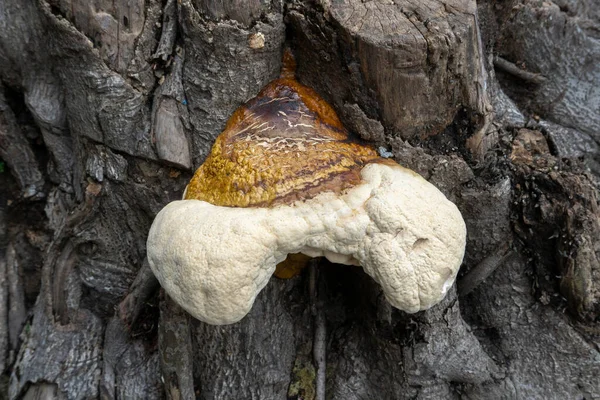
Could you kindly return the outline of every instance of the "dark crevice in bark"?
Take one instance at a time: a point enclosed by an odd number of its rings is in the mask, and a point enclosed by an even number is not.
[[[48,177],[45,167],[49,160],[48,152],[39,129],[25,103],[24,96],[21,91],[0,85],[0,108],[1,117],[0,154],[10,171],[16,178],[21,188],[21,198],[25,200],[36,200],[45,196],[45,190],[44,186]]]
[[[429,150],[432,155],[441,155],[458,154],[472,167],[477,164],[477,160],[475,160],[471,151],[467,145],[467,140],[476,132],[478,124],[479,116],[475,113],[465,108],[461,108],[456,114],[451,124],[446,127],[443,131],[433,136],[426,138],[422,138],[416,137],[408,141],[412,146],[425,148]]]

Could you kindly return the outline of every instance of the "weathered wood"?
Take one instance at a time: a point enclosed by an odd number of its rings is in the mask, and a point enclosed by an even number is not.
[[[171,70],[155,93],[152,114],[153,123],[152,128],[152,135],[156,146],[158,157],[162,160],[172,163],[182,168],[189,169],[191,165],[189,145],[182,120],[187,116],[186,99],[182,84],[182,75],[184,60],[182,49],[178,54],[173,57]]]
[[[164,398],[160,377],[159,358],[157,352],[148,348],[148,344],[144,337],[132,337],[129,329],[119,318],[115,317],[108,321],[105,328],[102,355],[102,373],[99,380],[99,396],[104,399],[143,399],[156,400]]]
[[[389,131],[406,139],[435,135],[451,123],[460,109],[465,108],[481,119],[490,112],[486,89],[486,77],[476,24],[476,5],[474,1],[376,1],[345,0],[323,4],[323,10],[312,7],[311,2],[298,2],[293,5],[289,17],[298,56],[298,73],[300,80],[315,88],[341,110],[348,104],[357,104],[369,118],[380,119]]]
[[[502,175],[493,177],[490,183],[485,184],[483,193],[480,187],[467,187],[460,192],[458,203],[465,216],[465,220],[469,234],[467,251],[465,257],[466,268],[463,268],[463,272],[467,272],[470,268],[481,264],[484,259],[497,252],[499,248],[504,247],[511,242],[513,235],[510,218],[512,210],[512,197],[511,178]]]
[[[166,62],[169,58],[172,55],[178,31],[176,0],[167,0],[163,10],[161,33],[161,37],[153,57],[161,59]]]
[[[49,172],[49,178],[56,183],[67,182],[72,183],[73,167],[73,160],[71,156],[73,152],[73,143],[68,131],[63,93],[56,77],[47,70],[40,71],[25,81],[26,90],[24,100],[28,110],[31,114],[41,132],[45,144],[52,157],[53,168]]]
[[[482,385],[475,385],[468,390],[468,397],[483,399],[508,397],[521,398],[537,397],[557,399],[579,397],[594,398],[600,394],[596,378],[600,372],[600,365],[596,362],[598,337],[586,333],[576,325],[569,323],[567,315],[552,307],[546,306],[536,301],[531,289],[535,279],[532,275],[526,259],[520,255],[510,259],[489,278],[472,292],[461,304],[462,311],[475,333],[478,340],[487,353],[500,363],[510,363],[511,367],[502,371],[504,377]],[[571,375],[575,368],[580,371],[575,375]],[[563,350],[557,352],[557,345]],[[565,374],[570,376],[566,381]]]
[[[79,309],[77,317],[70,325],[58,327],[48,320],[41,301],[35,309],[31,325],[26,331],[24,340],[17,358],[16,365],[12,372],[8,395],[12,399],[19,397],[29,382],[54,382],[67,399],[76,399],[84,397],[96,397],[98,392],[97,382],[100,374],[100,367],[102,335],[103,326],[101,320],[90,312],[84,309]]]
[[[300,296],[307,296],[307,291],[300,278],[289,281],[272,280],[258,296],[250,313],[239,323],[222,326],[213,326],[192,320],[192,343],[196,352],[194,356],[194,379],[200,390],[198,398],[203,400],[238,397],[253,399],[278,399],[286,397],[297,346],[304,343],[310,343],[312,335],[310,328],[310,306]],[[313,387],[315,382],[309,382]]]
[[[544,83],[547,79],[538,73],[534,73],[521,69],[513,63],[500,57],[494,57],[494,66],[518,78],[527,82],[538,84]]]
[[[54,61],[59,65],[55,78],[64,95],[64,106],[68,113],[78,114],[78,118],[70,118],[69,127],[73,138],[85,138],[104,143],[116,150],[152,159],[156,158],[150,139],[150,116],[147,98],[154,86],[155,78],[149,62],[155,46],[161,7],[158,1],[151,1],[140,9],[140,1],[133,3],[122,1],[112,8],[112,2],[101,2],[89,8],[84,3],[66,2],[59,7],[51,8],[46,2],[40,1],[38,15],[43,26],[56,32],[42,47],[46,57],[54,57],[56,53],[77,55],[73,57],[61,56]],[[108,23],[106,33],[102,33],[101,25],[94,25],[103,21]],[[116,48],[117,36],[126,40]],[[107,40],[108,46],[102,48],[102,40]],[[112,29],[123,28],[119,34]],[[108,116],[121,115],[116,120]],[[100,34],[98,43],[93,37]],[[79,71],[74,74],[66,71]]]
[[[230,20],[237,21],[247,27],[259,20],[264,13],[273,12],[282,13],[282,5],[278,2],[269,0],[265,1],[257,0],[194,0],[193,3],[200,13],[208,19],[214,21],[219,21]]]
[[[82,32],[93,41],[98,48],[103,59],[111,68],[121,73],[126,72],[127,68],[134,57],[135,42],[143,30],[146,17],[145,13],[146,1],[142,0],[126,1],[99,0],[91,3],[74,0],[51,0],[50,3],[55,7]]]
[[[573,173],[568,166],[560,166],[560,160],[550,154],[548,144],[541,132],[522,128],[514,140],[511,156],[515,170],[515,179],[518,185],[515,191],[516,198],[521,207],[515,223],[515,229],[520,238],[533,248],[546,250],[532,254],[539,275],[541,279],[536,288],[537,294],[546,298],[557,278],[560,282],[561,293],[566,297],[569,308],[579,319],[593,321],[600,316],[600,264],[600,243],[595,238],[600,237],[600,207],[597,188],[587,176]]]
[[[490,34],[499,55],[528,72],[544,76],[547,80],[533,84],[524,84],[523,80],[498,72],[500,80],[510,96],[518,100],[519,105],[544,118],[579,131],[587,136],[594,138],[596,142],[600,142],[600,90],[598,84],[600,80],[600,46],[597,27],[600,22],[600,16],[597,11],[598,5],[595,0],[583,0],[578,2],[568,1],[544,2],[540,3],[520,1],[504,5],[495,11],[507,16],[501,19],[496,32]]]
[[[179,21],[183,36],[186,59],[183,74],[184,88],[194,133],[192,139],[192,157],[194,167],[198,167],[207,155],[214,140],[224,127],[226,121],[237,107],[257,94],[266,83],[278,76],[280,67],[283,43],[285,37],[282,13],[275,1],[261,2],[260,11],[250,24],[246,19],[253,15],[252,7],[232,7],[238,2],[232,1],[217,2],[200,0],[183,0],[178,3]],[[212,16],[199,13],[200,10],[228,4],[240,14],[243,24],[227,19]],[[264,47],[252,48],[248,42],[251,35],[259,33],[264,36]]]
[[[578,130],[560,125],[546,120],[540,120],[538,124],[531,124],[531,127],[539,129],[546,135],[553,149],[555,149],[557,156],[563,158],[583,158],[585,167],[589,169],[595,176],[600,176],[600,144],[593,137]]]

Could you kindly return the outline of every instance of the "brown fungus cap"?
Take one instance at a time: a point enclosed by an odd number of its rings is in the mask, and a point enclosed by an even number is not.
[[[333,109],[313,90],[297,82],[293,76],[293,59],[287,52],[282,77],[268,84],[258,95],[236,110],[217,139],[205,163],[197,170],[186,191],[185,199],[202,200],[218,206],[241,207],[268,207],[312,198],[324,191],[340,192],[359,183],[361,170],[368,162],[383,161],[372,148],[352,140]]]

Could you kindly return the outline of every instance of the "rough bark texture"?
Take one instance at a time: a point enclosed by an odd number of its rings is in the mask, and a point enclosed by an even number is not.
[[[450,124],[460,109],[472,116],[475,123],[489,111],[486,89],[486,75],[479,41],[475,1],[402,1],[398,2],[384,1],[363,2],[356,0],[325,3],[317,7],[311,2],[295,2],[289,7],[288,18],[297,51],[306,57],[299,57],[299,75],[304,82],[321,90],[344,115],[345,106],[358,105],[369,118],[379,119],[390,133],[409,139],[434,135]]]
[[[593,0],[476,2],[468,0],[325,1],[101,0],[0,0],[0,367],[3,373],[0,397],[31,399],[130,399],[320,399],[319,370],[326,360],[325,389],[327,399],[499,399],[503,398],[600,399],[600,210],[598,203],[600,164],[600,45],[597,28],[600,16]],[[279,74],[284,44],[296,54],[299,80],[313,87],[335,107],[346,126],[396,160],[423,175],[458,205],[467,223],[468,241],[464,263],[457,284],[440,305],[412,316],[390,307],[378,286],[360,269],[319,262],[317,284],[306,273],[289,280],[271,279],[248,316],[235,325],[214,327],[192,319],[160,292],[145,259],[147,231],[156,213],[169,201],[179,199],[192,171],[204,160],[214,140],[233,111]]]

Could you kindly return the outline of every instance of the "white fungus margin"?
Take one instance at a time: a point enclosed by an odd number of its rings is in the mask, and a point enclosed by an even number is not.
[[[312,256],[324,256],[336,263],[361,265],[366,273],[381,285],[388,301],[395,307],[410,313],[427,309],[441,301],[453,283],[463,258],[466,239],[466,228],[459,210],[434,186],[415,173],[400,166],[372,163],[361,170],[362,183],[340,194],[325,192],[310,200],[267,208],[237,208],[216,206],[199,200],[185,200],[169,203],[157,216],[151,228],[147,244],[149,263],[154,273],[171,298],[197,319],[215,325],[235,323],[249,312],[258,294],[266,285],[278,265],[289,253],[302,253]]]

